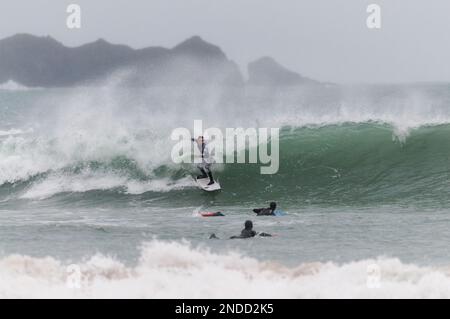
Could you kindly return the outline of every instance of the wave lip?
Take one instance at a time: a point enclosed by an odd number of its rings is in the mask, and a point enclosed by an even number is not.
[[[164,242],[155,240],[143,245],[139,262],[134,266],[128,266],[110,257],[96,255],[77,265],[68,266],[53,257],[33,258],[28,256],[12,255],[0,259],[0,296],[4,298],[208,298],[450,298],[450,268],[423,267],[411,264],[405,264],[394,258],[379,258],[375,260],[363,260],[340,265],[332,263],[309,263],[290,268],[277,263],[260,261],[232,252],[224,254],[217,254],[204,249],[194,248],[186,242]],[[78,269],[79,273],[74,276],[73,269]],[[373,272],[374,267],[378,267],[379,272]],[[79,284],[79,288],[74,284],[74,278]],[[370,286],[375,281],[379,284]]]

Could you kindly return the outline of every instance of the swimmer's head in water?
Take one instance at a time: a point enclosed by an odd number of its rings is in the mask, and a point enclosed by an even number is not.
[[[270,205],[270,209],[275,210],[276,208],[276,202],[271,202]]]
[[[247,220],[244,225],[245,225],[245,229],[251,230],[253,228],[253,224],[251,220]]]

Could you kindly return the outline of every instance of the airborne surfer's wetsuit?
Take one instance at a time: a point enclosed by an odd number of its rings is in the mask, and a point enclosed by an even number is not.
[[[190,139],[194,142],[196,141],[200,152],[201,152],[202,159],[202,163],[198,164],[197,166],[201,172],[202,174],[198,176],[197,175],[197,179],[209,178],[210,180],[211,181],[207,184],[210,185],[214,184],[214,181],[212,173],[210,169],[211,165],[211,161],[208,149],[205,142],[204,141],[203,136],[200,136],[197,140],[197,141],[194,139]]]
[[[271,202],[270,205],[270,207],[266,208],[261,208],[253,209],[253,212],[257,214],[257,216],[274,216],[275,214],[276,204],[275,202]]]

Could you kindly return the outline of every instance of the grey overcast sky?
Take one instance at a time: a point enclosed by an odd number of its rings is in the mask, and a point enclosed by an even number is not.
[[[262,56],[271,56],[287,67],[304,75],[324,81],[331,81],[340,83],[377,82],[450,81],[450,0],[31,0],[0,0],[0,38],[23,32],[38,35],[50,35],[68,46],[74,46],[102,38],[114,43],[122,43],[137,48],[148,46],[160,46],[171,47],[193,35],[199,35],[208,41],[220,46],[231,60],[237,61],[244,73],[248,62]],[[82,11],[82,29],[69,31],[66,26],[66,8],[69,3],[80,4]],[[382,28],[377,31],[366,27],[367,6],[372,3],[380,4],[382,11]]]

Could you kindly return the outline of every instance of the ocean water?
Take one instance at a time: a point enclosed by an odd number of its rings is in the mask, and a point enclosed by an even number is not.
[[[30,89],[11,83],[0,88],[0,297],[142,297],[147,298],[178,297],[207,298],[238,297],[271,298],[450,297],[450,165],[450,85],[438,84],[329,87],[268,90],[249,88],[245,91],[226,91],[216,88],[182,88],[124,89],[116,78],[103,86],[62,89]],[[222,164],[213,166],[223,190],[217,193],[201,192],[190,177],[197,173],[194,165],[174,164],[171,160],[171,131],[179,126],[192,130],[194,119],[202,119],[205,127],[280,127],[280,168],[276,175],[260,175],[260,164]],[[252,219],[255,230],[270,233],[275,237],[243,240],[227,240],[239,233],[246,219]],[[277,217],[255,217],[251,209],[265,206],[274,200],[288,215]],[[80,272],[80,288],[70,288],[73,264]],[[199,216],[199,211],[222,211],[226,217],[204,218]],[[213,232],[221,239],[208,239]]]

